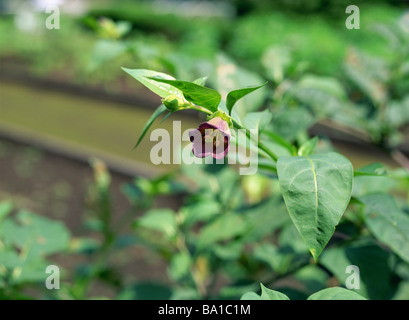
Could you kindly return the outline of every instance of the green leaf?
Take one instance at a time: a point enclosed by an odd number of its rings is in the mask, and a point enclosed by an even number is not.
[[[325,251],[320,258],[320,264],[331,272],[341,284],[346,284],[349,278],[356,286],[353,290],[359,294],[369,299],[381,300],[385,299],[389,299],[391,293],[394,291],[392,277],[393,277],[391,269],[389,265],[392,257],[392,254],[384,250],[378,245],[371,242],[355,241],[342,246],[332,247]],[[348,266],[357,266],[359,269],[359,275],[352,271],[347,270]],[[355,277],[359,279],[359,283],[355,282]]]
[[[280,249],[269,243],[264,243],[254,248],[254,259],[261,261],[265,263],[270,266],[273,272],[278,273],[283,273],[287,270],[290,265],[292,257],[288,252],[281,252]]]
[[[267,136],[270,140],[279,145],[283,147],[289,151],[290,155],[296,155],[297,151],[295,146],[294,146],[281,136],[273,132],[267,130],[263,130],[263,134]]]
[[[392,176],[388,175],[358,175],[354,177],[353,196],[357,198],[368,194],[383,193],[387,193],[398,187],[399,183],[397,179],[392,178]]]
[[[266,85],[268,83],[267,82],[259,86],[255,86],[236,90],[230,91],[227,96],[226,101],[226,106],[229,112],[229,116],[231,113],[233,107],[238,100],[245,96],[262,87]]]
[[[133,69],[121,68],[153,92],[160,96],[160,97],[165,98],[172,94],[177,96],[183,98],[181,91],[170,85],[158,82],[158,79],[152,80],[151,77],[155,77],[163,79],[172,80],[176,80],[172,76],[162,73],[150,70],[144,69]]]
[[[13,269],[13,268],[21,266],[23,264],[22,261],[16,251],[15,251],[11,249],[7,249],[3,251],[0,251],[0,259],[1,263],[4,268]]]
[[[181,213],[184,217],[183,224],[186,227],[190,227],[194,224],[198,222],[205,222],[209,220],[216,215],[220,213],[221,209],[221,204],[215,200],[211,200],[207,199],[203,200],[197,197],[194,202],[193,202],[188,205],[186,205],[182,208]]]
[[[268,129],[273,132],[277,134],[290,141],[295,140],[299,136],[303,134],[307,134],[307,130],[315,123],[315,119],[309,111],[305,108],[283,108],[278,110],[274,111],[274,118],[270,125]]]
[[[303,267],[294,273],[294,280],[299,281],[302,287],[302,291],[305,295],[304,299],[313,294],[328,287],[328,282],[332,280],[329,279],[331,278],[327,271],[321,268],[317,268],[317,265],[310,264]]]
[[[20,211],[17,215],[17,223],[10,219],[5,220],[0,227],[0,235],[5,244],[13,246],[23,250],[25,259],[29,260],[67,250],[68,249],[70,234],[66,228],[61,222],[42,217],[28,211]]]
[[[151,116],[147,122],[142,130],[141,134],[137,142],[133,148],[133,149],[137,148],[140,143],[144,137],[155,120],[163,113],[167,110],[166,105],[165,107],[162,103],[155,111]]]
[[[289,299],[286,295],[274,290],[267,288],[262,284],[260,284],[262,292],[261,295],[261,299],[264,300],[289,300]]]
[[[89,67],[92,71],[103,64],[113,60],[122,54],[128,49],[127,45],[123,42],[112,39],[102,39],[98,41],[93,50]]]
[[[387,194],[372,194],[359,198],[365,204],[364,215],[366,224],[374,236],[381,242],[389,247],[399,256],[405,261],[409,263],[409,216],[400,210],[392,197]]]
[[[338,223],[348,204],[351,197],[353,177],[353,169],[351,164],[348,159],[337,153],[324,153],[310,156],[280,157],[277,163],[277,171],[282,193],[288,212],[303,240],[316,260],[331,237]]]
[[[248,292],[244,294],[241,298],[241,300],[290,300],[288,296],[277,291],[269,289],[262,284],[260,282],[261,292],[261,296],[257,294],[254,292]]]
[[[242,253],[243,249],[243,243],[240,241],[231,241],[231,242],[227,244],[221,243],[223,244],[215,244],[213,247],[213,251],[216,256],[225,261],[229,260],[233,260],[237,261]]]
[[[203,107],[208,108],[211,112],[216,112],[219,104],[221,100],[221,96],[219,92],[213,89],[208,88],[191,82],[185,81],[164,79],[155,77],[150,77],[151,80],[167,84],[172,86],[178,89],[182,92],[185,99],[190,102]]]
[[[261,60],[262,65],[268,77],[272,79],[276,83],[282,82],[291,63],[292,59],[290,50],[285,46],[273,45],[266,49],[263,54]]]
[[[375,163],[368,165],[358,169],[354,171],[354,176],[381,176],[386,175],[386,171],[384,165],[380,163]]]
[[[191,258],[189,254],[187,253],[182,252],[174,255],[173,255],[171,260],[169,269],[169,273],[172,279],[177,281],[178,280],[182,279],[185,275],[189,273],[189,269],[191,265]]]
[[[205,226],[200,233],[197,244],[199,249],[203,249],[219,241],[228,240],[239,235],[244,233],[248,228],[246,221],[240,216],[235,214],[229,213],[216,218],[213,222],[210,223]]]
[[[169,237],[171,237],[176,233],[177,227],[176,219],[175,214],[171,209],[154,209],[149,211],[136,221],[136,227],[143,227],[152,230],[158,231],[164,234]]]
[[[13,209],[13,205],[11,201],[4,201],[0,203],[0,223],[3,221],[6,216],[10,214]]]
[[[388,74],[388,69],[386,61],[376,57],[372,57],[365,53],[354,50],[348,55],[353,56],[352,60],[347,58],[344,67],[347,77],[364,93],[371,99],[375,106],[379,106],[386,101],[388,94],[387,86],[385,84],[390,76]]]
[[[253,112],[247,113],[243,120],[243,122],[244,126],[248,129],[257,129],[258,131],[263,130],[263,128],[267,126],[271,121],[273,117],[273,114],[268,110],[263,110],[265,111],[257,112]]]
[[[242,300],[262,300],[261,297],[261,296],[254,292],[247,292],[239,299]]]
[[[331,116],[336,115],[341,108],[345,112],[345,102],[347,95],[341,84],[336,78],[311,75],[304,75],[296,85],[291,88],[291,91],[296,98],[301,104],[310,106],[316,116]],[[325,108],[321,107],[325,104]]]
[[[119,21],[117,22],[116,23],[116,28],[120,37],[122,37],[128,33],[132,30],[132,24],[128,21]]]
[[[327,288],[317,292],[311,295],[307,300],[368,300],[354,291],[339,287],[334,287],[332,288]]]
[[[318,137],[315,137],[307,141],[299,148],[298,153],[299,156],[306,156],[311,155],[314,150],[318,140]]]

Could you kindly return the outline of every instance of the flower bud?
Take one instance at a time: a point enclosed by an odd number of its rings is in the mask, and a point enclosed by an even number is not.
[[[173,111],[177,111],[182,109],[186,107],[187,105],[188,104],[179,97],[175,95],[172,94],[166,97],[167,98],[162,99],[162,102],[168,110]]]

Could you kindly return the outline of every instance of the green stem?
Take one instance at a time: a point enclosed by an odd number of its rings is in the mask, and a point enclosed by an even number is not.
[[[273,173],[277,173],[277,168],[275,166],[267,164],[263,164],[259,163],[258,166],[261,170],[262,169],[273,172]]]
[[[267,148],[260,140],[256,141],[259,149],[263,151],[275,162],[277,162],[278,158],[277,155]],[[245,129],[246,131],[246,135],[250,140],[251,141],[252,139],[249,130],[238,123],[238,122],[233,119],[232,120],[233,124],[236,128],[241,129]]]
[[[202,112],[206,113],[210,115],[214,113],[209,110],[203,107],[192,105],[190,105],[190,106],[185,109],[192,109]]]

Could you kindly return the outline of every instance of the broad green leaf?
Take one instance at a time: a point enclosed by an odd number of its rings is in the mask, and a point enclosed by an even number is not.
[[[102,39],[98,41],[93,50],[89,67],[92,70],[116,58],[122,54],[128,49],[127,45],[123,42],[112,39]]]
[[[184,98],[188,101],[200,106],[207,108],[211,111],[216,112],[219,104],[221,100],[221,96],[219,92],[213,89],[202,86],[192,82],[175,80],[164,79],[156,77],[150,77],[151,80],[167,84],[172,86],[180,90],[183,94]]]
[[[264,300],[289,300],[289,299],[286,295],[274,290],[272,290],[266,287],[262,284],[260,284],[262,292],[261,295],[261,299]]]
[[[318,140],[318,137],[315,137],[307,141],[299,148],[298,153],[299,156],[309,156],[314,150]]]
[[[17,223],[10,219],[6,219],[0,226],[0,234],[5,244],[14,246],[20,250],[24,251],[24,257],[28,260],[64,251],[68,248],[69,244],[70,234],[66,227],[60,221],[54,221],[27,211],[20,211],[17,215]]]
[[[286,252],[282,252],[280,249],[269,243],[264,243],[254,248],[253,254],[255,259],[263,262],[270,266],[273,272],[278,273],[278,274],[283,273],[287,270],[290,265],[292,258],[292,254],[287,250]]]
[[[347,285],[348,280],[352,286],[357,286],[353,290],[359,294],[369,299],[388,299],[393,290],[392,273],[389,263],[392,255],[383,249],[378,245],[370,242],[355,242],[344,246],[332,247],[324,251],[319,262],[322,265],[334,275],[341,284]],[[359,275],[353,270],[348,270],[348,266],[358,266]]]
[[[219,241],[228,240],[239,235],[244,233],[248,228],[246,221],[240,216],[232,213],[228,213],[216,218],[215,220],[205,226],[201,231],[198,240],[198,248],[202,249],[211,245]]]
[[[172,80],[176,80],[172,76],[162,73],[150,70],[144,69],[135,69],[121,68],[153,92],[160,96],[160,97],[165,98],[172,94],[177,96],[183,99],[183,95],[180,90],[176,89],[175,87],[165,83],[161,83],[156,80],[152,80],[151,77],[155,77],[163,79]]]
[[[294,279],[302,284],[303,290],[302,290],[305,295],[305,299],[312,294],[324,289],[328,287],[328,283],[330,276],[326,270],[325,271],[321,268],[317,268],[317,265],[310,264],[303,267],[294,273]]]
[[[399,186],[399,181],[391,177],[391,175],[358,175],[354,177],[353,196],[359,198],[368,194],[383,193],[391,192],[394,189]]]
[[[0,223],[3,221],[6,216],[10,214],[13,209],[13,205],[11,201],[4,201],[0,203]]]
[[[386,120],[388,124],[396,128],[398,128],[408,122],[409,122],[409,95],[406,95],[405,97],[398,101],[390,101],[385,109],[386,115]],[[408,65],[409,67],[409,62]]]
[[[316,260],[331,237],[335,229],[348,204],[351,197],[353,177],[353,169],[351,164],[348,159],[337,153],[324,153],[303,157],[299,156],[293,157],[279,157],[277,164],[277,171],[283,197],[289,214],[305,243],[315,259]]]
[[[122,37],[128,33],[132,30],[132,24],[128,21],[120,21],[116,22],[116,28],[120,36],[121,37]]]
[[[263,130],[263,135],[265,135],[275,143],[285,148],[289,151],[290,155],[296,155],[297,151],[295,146],[294,146],[285,139],[279,135],[271,131],[265,130]]]
[[[228,110],[230,116],[233,107],[238,100],[245,96],[262,87],[266,85],[267,83],[267,82],[259,86],[255,86],[236,90],[230,91],[227,96],[226,101],[226,106]]]
[[[388,246],[398,255],[404,260],[409,263],[409,216],[400,210],[392,197],[387,194],[372,194],[359,198],[365,204],[364,213],[366,224],[375,237],[384,244]]]
[[[311,295],[307,300],[368,300],[354,291],[339,287],[333,287],[331,288],[327,288],[317,292]]]
[[[185,276],[189,271],[189,269],[191,265],[191,258],[189,254],[182,252],[181,252],[172,256],[172,257],[169,268],[169,273],[173,280],[179,280]]]
[[[165,107],[162,103],[155,111],[151,116],[147,122],[142,130],[141,134],[137,142],[133,148],[133,149],[137,148],[140,143],[148,131],[150,127],[157,118],[163,113],[167,110],[166,105]]]
[[[345,106],[346,94],[340,82],[336,78],[311,75],[306,75],[301,78],[299,82],[290,89],[292,93],[301,104],[310,106],[314,110],[314,114],[319,117],[324,116],[332,116],[337,114],[342,109],[344,113]],[[325,104],[325,108],[321,107]]]
[[[355,83],[357,87],[371,99],[375,106],[378,106],[387,100],[388,91],[385,84],[388,80],[389,72],[386,61],[377,57],[373,57],[355,50],[351,50],[344,66],[346,74],[351,81]]]
[[[40,258],[39,259],[31,260],[27,263],[24,263],[22,267],[18,267],[13,270],[12,277],[12,281],[14,284],[32,282],[30,283],[37,282],[41,282],[45,281],[46,277],[48,276],[45,271],[50,262]]]
[[[271,196],[266,199],[259,202],[257,204],[243,209],[243,215],[246,219],[248,227],[251,231],[242,236],[248,242],[255,242],[274,233],[278,229],[283,227],[285,224],[290,222],[289,216],[286,213],[286,208],[280,198]]]
[[[183,225],[190,228],[194,224],[198,222],[205,222],[209,220],[216,215],[220,213],[221,209],[221,204],[216,201],[207,199],[203,200],[197,197],[194,202],[184,206],[181,210],[181,213],[183,217]]]
[[[227,244],[221,243],[223,244],[217,244],[213,245],[213,251],[216,256],[225,261],[232,260],[233,260],[237,261],[242,253],[243,248],[243,244],[242,241],[231,241],[231,242]]]
[[[240,300],[291,300],[286,295],[277,291],[269,289],[262,284],[260,282],[261,291],[261,295],[256,294],[258,293],[252,292],[247,292],[243,294]]]
[[[358,169],[354,171],[354,176],[379,176],[386,175],[386,171],[384,165],[380,163],[375,163],[368,165]]]
[[[288,218],[289,221],[283,227],[279,235],[279,246],[282,248],[286,248],[287,251],[298,255],[308,254],[308,250],[306,246],[297,229],[292,221]]]
[[[291,57],[291,53],[288,47],[284,46],[273,45],[266,49],[262,55],[261,62],[263,66],[268,77],[272,79],[276,83],[282,82],[286,74],[286,72],[291,63],[292,58]]]
[[[18,254],[15,250],[11,249],[7,249],[3,251],[0,251],[0,258],[1,264],[4,268],[11,269],[21,266],[22,264],[23,263]]]
[[[308,75],[303,76],[297,84],[297,90],[306,89],[314,89],[319,90],[325,93],[329,96],[332,96],[343,100],[347,96],[345,90],[339,80],[333,77],[328,77],[318,76],[310,74],[306,74]]]
[[[309,111],[305,108],[298,107],[294,109],[287,108],[283,108],[279,110],[275,110],[273,114],[273,120],[268,128],[270,132],[271,131],[290,141],[294,140],[301,134],[307,134],[307,130],[315,123],[315,119]]]
[[[175,213],[169,209],[154,209],[147,212],[140,218],[136,220],[136,227],[143,227],[152,230],[158,231],[164,234],[169,237],[175,235],[177,229],[177,225]]]
[[[240,299],[241,300],[291,300],[286,295],[277,291],[269,289],[262,284],[260,282],[261,291],[261,295],[256,294],[258,293],[252,292],[248,292],[244,293]]]
[[[244,293],[240,299],[241,300],[262,300],[261,297],[261,296],[254,292],[246,292],[245,295]]]
[[[268,110],[263,110],[265,111],[257,112],[251,112],[246,115],[243,120],[243,122],[244,126],[248,129],[256,129],[259,131],[261,130],[268,125],[271,121],[273,117],[272,113]]]

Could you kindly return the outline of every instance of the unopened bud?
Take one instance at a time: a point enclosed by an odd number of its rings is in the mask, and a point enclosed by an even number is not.
[[[177,111],[187,106],[187,103],[184,101],[179,97],[175,95],[170,95],[163,99],[162,98],[162,103],[165,105],[168,110],[173,111]]]

